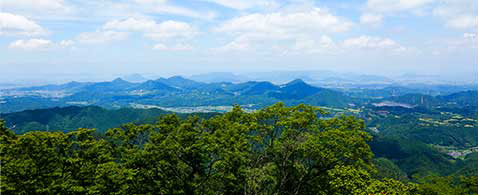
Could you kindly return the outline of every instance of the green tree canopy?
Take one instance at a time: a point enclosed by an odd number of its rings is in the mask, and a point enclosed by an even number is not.
[[[456,189],[457,185],[439,180],[428,185],[404,183],[397,180],[372,177],[377,171],[374,165],[373,154],[367,142],[373,138],[365,131],[364,122],[355,118],[343,116],[329,119],[319,117],[325,112],[319,108],[305,105],[287,107],[282,102],[256,112],[247,113],[237,106],[230,112],[207,119],[192,116],[184,119],[174,115],[165,115],[154,124],[137,125],[127,124],[109,130],[103,135],[96,134],[94,129],[79,129],[70,133],[54,132],[30,132],[23,135],[15,135],[0,121],[1,157],[1,192],[7,194],[325,194],[433,194],[443,183]],[[470,194],[476,193],[476,177],[462,179],[461,183],[469,189],[461,192]]]

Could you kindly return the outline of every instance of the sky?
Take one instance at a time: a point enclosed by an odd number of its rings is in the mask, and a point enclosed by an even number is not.
[[[477,67],[478,5],[476,0],[275,0],[99,0],[95,1],[71,0],[0,0],[0,68],[3,80],[14,81],[21,78],[53,77],[57,75],[71,75],[72,79],[79,75],[110,75],[140,73],[167,76],[179,74],[186,75],[211,72],[259,72],[293,70],[326,70],[390,76],[409,73],[438,75],[457,80],[476,80],[478,73]]]

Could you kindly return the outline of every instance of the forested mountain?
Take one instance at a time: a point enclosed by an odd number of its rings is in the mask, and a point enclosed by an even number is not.
[[[0,114],[0,117],[6,121],[6,125],[17,134],[22,134],[31,131],[39,130],[40,131],[62,131],[67,132],[75,130],[79,128],[95,128],[99,133],[103,133],[108,129],[118,127],[123,124],[128,123],[142,124],[153,123],[161,116],[165,114],[169,114],[173,113],[156,108],[144,109],[124,108],[111,110],[95,106],[77,107],[79,106],[68,106],[68,107],[44,109],[28,110],[14,113]],[[194,113],[204,118],[208,118],[215,115],[215,113]],[[177,114],[181,117],[186,117],[186,114]]]
[[[0,117],[6,120],[5,125],[20,137],[60,135],[65,136],[76,134],[78,128],[93,128],[97,130],[92,134],[99,141],[105,137],[109,136],[107,132],[117,128],[125,130],[129,128],[151,128],[147,125],[162,125],[157,123],[157,118],[174,112],[181,120],[193,115],[199,115],[198,121],[207,121],[212,117],[227,118],[226,123],[236,112],[228,113],[234,104],[241,106],[245,112],[240,115],[246,117],[262,117],[259,113],[300,110],[306,107],[295,107],[291,110],[283,105],[293,106],[304,103],[320,107],[323,112],[316,113],[317,120],[339,124],[343,115],[351,117],[358,121],[363,120],[362,130],[373,137],[365,140],[375,157],[368,159],[378,172],[369,171],[370,176],[376,180],[363,181],[371,185],[375,182],[387,182],[391,178],[405,183],[393,183],[392,185],[408,186],[412,189],[418,190],[414,184],[420,184],[422,190],[440,191],[444,189],[435,185],[447,186],[447,190],[456,191],[465,184],[457,184],[460,176],[477,176],[478,172],[472,164],[478,162],[478,135],[475,130],[478,126],[477,91],[464,91],[442,95],[432,95],[402,88],[400,93],[395,94],[398,89],[384,88],[380,89],[349,91],[341,89],[337,90],[315,86],[298,79],[280,85],[265,81],[251,81],[239,83],[225,82],[204,83],[177,76],[136,83],[118,79],[108,82],[86,83],[73,82],[67,84],[3,90],[0,102]],[[112,166],[121,167],[120,171],[137,171],[142,168],[133,168],[125,164],[117,164]],[[249,169],[266,175],[274,168],[265,165],[260,169]],[[249,185],[262,186],[261,182],[265,181],[243,181]],[[227,185],[214,180],[214,185]],[[284,102],[278,106],[268,107],[278,102]],[[56,133],[40,134],[37,130],[41,132],[47,131]],[[149,137],[145,135],[144,140],[139,142],[144,144]],[[282,126],[276,130],[280,135]],[[260,134],[247,134],[253,137]],[[189,185],[198,185],[192,181]],[[416,183],[409,186],[408,182]],[[141,144],[136,147],[145,147]]]
[[[161,78],[157,80],[157,81],[165,84],[176,88],[189,89],[193,89],[202,87],[206,84],[204,83],[198,82],[191,80],[185,78],[181,76],[172,76],[174,77],[166,78]]]
[[[290,82],[284,85],[280,86],[279,90],[276,91],[269,95],[278,99],[286,99],[284,100],[293,99],[302,99],[309,96],[316,94],[320,91],[325,89],[314,87],[305,83],[303,80],[298,79]]]
[[[259,95],[264,94],[269,91],[275,91],[279,90],[280,87],[277,86],[272,84],[273,83],[262,81],[264,82],[248,82],[249,85],[243,89],[241,89],[240,93],[246,95]]]
[[[139,90],[152,91],[167,92],[172,92],[177,91],[177,89],[171,86],[170,86],[159,80],[150,80],[134,87],[133,90]]]
[[[367,109],[361,114],[346,114],[363,118],[368,130],[374,137],[370,144],[374,153],[378,157],[383,157],[389,160],[387,167],[392,165],[397,167],[404,177],[410,179],[415,175],[432,173],[440,175],[450,175],[468,166],[464,159],[469,153],[474,152],[477,145],[478,136],[476,132],[477,122],[466,118],[460,118],[455,114],[441,114],[427,109],[419,108],[387,107],[374,107]],[[7,125],[19,135],[34,130],[47,131],[61,131],[68,132],[80,128],[96,128],[100,134],[111,128],[118,127],[124,123],[146,124],[153,123],[160,116],[171,112],[158,109],[143,109],[123,108],[110,110],[95,106],[88,106],[84,107],[70,106],[71,107],[31,110],[14,113],[2,114],[0,118],[5,118]],[[208,118],[219,113],[195,113],[202,118]],[[330,112],[322,116],[326,118],[332,116],[340,116],[340,113]],[[177,114],[183,118],[191,114]],[[458,156],[449,155],[454,152],[461,155]]]
[[[469,155],[463,160],[456,161],[462,165],[458,171],[462,177],[446,177],[426,176],[426,171],[440,168],[452,171],[458,170],[428,161],[428,170],[417,170],[413,177],[408,176],[393,162],[396,155],[414,155],[420,157],[425,150],[403,149],[414,145],[388,146],[378,148],[387,151],[379,152],[372,142],[372,150],[368,144],[373,138],[365,130],[364,122],[352,116],[320,118],[326,112],[319,108],[303,105],[287,107],[280,103],[249,114],[237,107],[230,112],[207,119],[196,117],[182,119],[175,115],[165,115],[153,124],[128,124],[113,128],[101,135],[95,134],[94,130],[80,129],[70,132],[29,132],[23,135],[16,135],[0,121],[0,130],[2,173],[1,193],[10,194],[150,194],[154,193],[165,194],[398,194],[408,195],[423,194],[478,194],[478,176],[466,173],[476,160],[476,155]],[[79,108],[71,107],[57,112],[81,112]],[[416,166],[415,161],[410,161],[407,166]],[[375,160],[373,152],[380,153]]]

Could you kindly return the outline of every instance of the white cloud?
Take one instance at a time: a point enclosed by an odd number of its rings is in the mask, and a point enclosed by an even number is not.
[[[205,13],[197,12],[190,9],[185,8],[181,7],[166,5],[162,5],[164,6],[158,6],[152,9],[156,12],[178,15],[186,16],[194,18],[207,19],[213,19],[215,18],[217,14],[213,12],[209,12]]]
[[[37,50],[62,49],[69,48],[73,46],[74,42],[73,40],[63,40],[59,42],[54,42],[50,40],[42,39],[29,39],[27,40],[18,40],[11,43],[10,43],[8,47],[12,49],[18,49],[30,51]]]
[[[478,28],[478,17],[476,13],[476,1],[468,0],[441,0],[439,5],[434,8],[433,13],[436,16],[440,18],[444,21],[446,26],[452,28],[461,30],[474,28]]]
[[[81,43],[103,43],[126,39],[130,32],[137,32],[141,33],[147,38],[158,41],[167,41],[171,43],[188,40],[199,34],[199,31],[187,23],[183,22],[169,20],[158,23],[152,19],[144,18],[127,18],[127,19],[107,21],[97,32],[86,32],[82,33],[76,37],[76,40]],[[163,44],[157,44],[152,48],[160,50],[166,50],[179,51],[192,50],[191,45],[181,44],[177,44],[174,46],[167,46]],[[66,41],[65,44],[69,44]]]
[[[454,43],[457,45],[457,47],[461,47],[461,49],[473,48],[474,49],[478,48],[478,33],[464,33],[463,38],[464,39],[463,41],[459,41],[459,40]]]
[[[437,0],[368,0],[366,4],[366,9],[369,11],[377,13],[388,13],[404,11],[413,11],[424,7],[436,1]]]
[[[293,44],[299,40],[303,41],[307,40],[321,42],[321,40],[315,40],[328,33],[335,33],[348,31],[353,26],[352,22],[334,15],[324,9],[316,8],[296,11],[294,12],[279,12],[263,14],[258,13],[242,16],[226,21],[217,27],[213,28],[213,32],[221,33],[225,33],[234,37],[232,41],[219,48],[218,51],[232,51],[230,50],[244,51],[256,49],[286,48],[280,45]]]
[[[213,51],[218,52],[229,52],[240,51],[242,52],[247,51],[251,49],[251,45],[247,42],[234,40],[220,47],[212,49]]]
[[[372,25],[376,25],[381,24],[383,20],[383,16],[379,14],[375,14],[365,13],[360,16],[360,23],[365,24]]]
[[[40,20],[54,20],[71,19],[74,15],[77,10],[72,4],[68,3],[63,0],[0,0],[0,6],[3,11],[7,12],[14,13],[25,16],[31,19]],[[90,15],[92,10],[89,10]]]
[[[70,9],[63,0],[2,0],[2,5],[4,9],[11,9],[32,10],[39,10],[46,11],[50,10],[55,11],[64,11]]]
[[[206,19],[212,19],[216,17],[216,13],[209,11],[211,12],[202,12],[184,7],[174,5],[170,4],[167,0],[134,0],[135,3],[143,8],[143,9],[148,10],[148,12],[158,13],[162,13],[176,15],[184,16],[193,18]]]
[[[33,21],[23,16],[19,15],[12,14],[10,13],[0,12],[0,35],[17,35],[34,36],[43,35],[47,34],[47,31],[42,27]]]
[[[59,46],[63,48],[69,47],[73,45],[74,43],[74,41],[70,40],[63,40],[59,42]]]
[[[155,40],[161,40],[173,38],[191,38],[197,35],[198,31],[187,23],[174,21],[166,21],[157,25],[157,29],[156,27],[152,32],[149,32],[146,36],[151,38]]]
[[[361,37],[357,37],[344,40],[342,44],[344,48],[367,50],[387,50],[395,52],[403,52],[407,50],[408,49],[404,47],[400,45],[400,44],[393,40],[388,38],[377,37],[365,36],[359,36]]]
[[[146,19],[127,18],[129,19],[119,20],[113,20],[108,22],[103,25],[103,29],[110,30],[133,31],[141,31],[143,32],[152,31],[156,28],[157,24],[154,20]]]
[[[447,20],[446,25],[453,28],[460,29],[477,28],[478,26],[478,16],[466,15],[462,15],[460,16],[452,17]]]
[[[464,38],[467,39],[474,39],[478,36],[477,33],[464,33]]]
[[[297,40],[293,48],[295,50],[299,52],[310,53],[334,53],[339,52],[339,48],[336,44],[330,37],[324,35],[322,36],[321,36],[319,40],[309,39],[301,39]]]
[[[176,38],[187,39],[191,38],[195,36],[199,33],[196,29],[187,23],[176,21],[169,20],[157,24],[154,20],[148,19],[143,19],[130,18],[123,20],[114,20],[106,23],[102,28],[106,30],[129,31],[141,32],[145,33],[145,36],[154,40],[162,40]]]
[[[40,39],[31,39],[27,40],[18,40],[14,42],[12,42],[9,46],[9,48],[15,49],[30,50],[39,50],[46,49],[53,46],[53,44],[50,40]]]
[[[76,38],[77,41],[81,43],[93,44],[96,43],[105,43],[113,41],[123,40],[127,38],[128,34],[127,32],[107,31],[98,31],[96,32],[86,32],[79,34]]]
[[[227,21],[214,30],[217,32],[228,32],[237,33],[246,32],[269,33],[289,33],[318,31],[333,32],[343,32],[349,30],[353,24],[346,20],[331,14],[326,10],[318,8],[315,8],[310,10],[301,12],[285,13],[278,12],[266,14],[252,14],[243,16]]]
[[[164,44],[158,43],[152,48],[156,50],[173,51],[189,51],[194,49],[191,45],[185,44],[179,44],[172,46],[167,46]]]
[[[145,18],[127,18],[127,19],[107,21],[97,32],[85,32],[78,35],[75,40],[76,40],[80,43],[103,43],[120,40],[123,40],[127,38],[130,32],[138,32],[143,34],[144,36],[153,40],[177,42],[179,40],[186,40],[194,37],[200,32],[187,23],[169,20],[159,23],[151,19]],[[179,44],[173,47],[166,47],[162,48],[161,44],[158,44],[156,49],[161,49],[184,50],[191,49],[183,45]]]
[[[385,17],[394,16],[399,15],[403,13],[410,14],[417,16],[421,16],[429,14],[432,8],[438,0],[367,0],[363,9],[363,12],[360,18],[360,22],[363,24],[374,25],[378,25],[382,23]]]
[[[274,8],[279,6],[279,3],[275,1],[269,0],[200,0],[203,1],[207,1],[215,3],[220,5],[226,7],[239,10],[242,10],[254,8]]]
[[[368,0],[365,6],[363,18],[360,19],[364,21],[374,18],[365,18],[365,15],[369,13],[383,15],[392,15],[396,13],[404,12],[413,13],[417,15],[424,15],[430,13],[443,19],[447,27],[458,29],[463,29],[478,28],[478,16],[476,16],[476,10],[473,9],[476,7],[476,1],[470,0]]]

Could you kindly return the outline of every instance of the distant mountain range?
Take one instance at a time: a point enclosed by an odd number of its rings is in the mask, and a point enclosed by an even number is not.
[[[308,71],[282,71],[260,72],[235,73],[227,72],[217,72],[198,74],[184,77],[197,81],[209,83],[220,82],[230,82],[237,83],[251,81],[267,81],[278,84],[283,84],[295,79],[299,78],[311,84],[316,85],[339,86],[375,85],[388,85],[393,84],[398,85],[419,84],[446,85],[469,84],[476,84],[477,80],[467,80],[449,79],[435,75],[423,75],[407,73],[406,74],[391,76],[390,77],[377,75],[352,73],[350,72],[339,72],[329,71],[312,70]]]
[[[313,86],[299,79],[280,85],[265,81],[250,81],[241,83],[223,82],[208,83],[195,81],[179,76],[140,82],[129,82],[123,79],[119,78],[106,82],[71,82],[59,85],[50,85],[22,88],[3,90],[3,102],[0,106],[0,112],[7,112],[20,111],[26,109],[45,108],[51,105],[59,106],[64,105],[96,105],[111,108],[128,107],[132,104],[148,105],[169,107],[188,106],[229,106],[234,104],[249,105],[253,108],[260,108],[281,101],[287,104],[309,103],[320,106],[345,106],[355,100],[336,90]],[[32,106],[32,102],[38,102],[37,107]]]
[[[390,85],[381,88],[377,86],[370,88],[326,88],[311,84],[301,79],[294,79],[283,84],[277,84],[267,81],[225,82],[201,82],[179,76],[174,76],[169,78],[162,78],[140,82],[132,82],[119,78],[110,81],[100,82],[73,82],[57,85],[48,85],[0,90],[0,113],[20,111],[28,109],[48,108],[56,106],[83,105],[81,106],[92,105],[101,106],[107,108],[115,108],[130,107],[134,105],[142,107],[186,107],[209,106],[230,106],[235,104],[246,105],[251,109],[257,109],[281,101],[289,105],[304,103],[317,106],[338,107],[358,106],[365,104],[387,101],[426,107],[428,108],[448,102],[455,102],[460,105],[476,105],[472,100],[476,97],[475,91],[465,92],[471,88],[465,86],[459,87],[435,85],[429,87],[421,85],[414,88]],[[232,74],[218,74],[235,80]],[[373,78],[379,80],[386,81],[386,78]],[[143,79],[139,74],[135,78]],[[298,72],[296,76],[304,76]],[[359,76],[355,80],[365,76]]]

